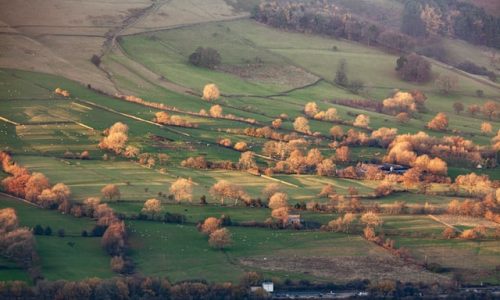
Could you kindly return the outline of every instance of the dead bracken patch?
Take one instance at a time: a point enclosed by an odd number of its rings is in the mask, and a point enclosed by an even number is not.
[[[280,85],[291,89],[308,85],[316,82],[319,78],[313,74],[309,73],[302,69],[294,66],[282,66],[257,63],[241,65],[226,65],[217,67],[218,70],[235,75],[243,79],[255,82]]]
[[[379,280],[383,279],[396,280],[403,282],[417,282],[432,283],[434,282],[447,283],[451,281],[447,276],[432,273],[416,265],[410,265],[394,257],[364,256],[313,257],[289,256],[291,257],[253,257],[240,259],[240,263],[244,265],[274,271],[285,271],[312,275],[317,277],[332,278],[340,282],[344,282],[367,279],[372,280]]]

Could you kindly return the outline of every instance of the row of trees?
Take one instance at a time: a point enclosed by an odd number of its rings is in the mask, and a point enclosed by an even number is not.
[[[284,1],[268,0],[260,4],[253,12],[252,17],[259,21],[275,27],[304,32],[312,32],[340,38],[340,37],[370,45],[380,45],[385,48],[398,51],[405,51],[413,48],[414,44],[413,40],[409,36],[394,31],[388,30],[376,24],[359,19],[330,2],[320,1],[322,0],[309,1],[307,4],[288,0]]]
[[[500,18],[492,16],[482,9],[471,3],[455,0],[436,0],[432,1],[422,0],[416,1],[405,1],[405,4],[402,21],[402,32],[417,37],[421,37],[443,35],[457,37],[473,43],[486,45],[493,47],[500,48],[500,43],[499,39],[500,31]]]
[[[2,181],[2,186],[8,193],[27,200],[41,206],[41,207],[53,209],[58,207],[69,200],[71,192],[69,188],[65,184],[61,183],[51,186],[48,179],[44,174],[36,172],[35,173],[31,173],[25,168],[17,164],[7,152],[0,152],[0,159],[3,171],[11,175],[3,180]]]

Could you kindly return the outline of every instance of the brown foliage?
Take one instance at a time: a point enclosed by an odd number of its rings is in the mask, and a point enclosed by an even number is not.
[[[161,204],[160,200],[156,199],[150,199],[146,200],[143,207],[141,211],[142,212],[146,214],[156,215],[157,214],[161,211]]]
[[[288,195],[285,193],[281,192],[277,192],[270,197],[268,205],[269,207],[270,208],[274,210],[275,209],[284,207],[288,207]]]
[[[119,190],[118,186],[117,186],[113,184],[108,184],[101,189],[101,192],[104,198],[108,198],[110,200],[117,199],[119,200],[121,196],[120,190]]]
[[[109,225],[104,234],[101,240],[101,244],[104,249],[111,255],[118,255],[122,254],[125,247],[125,238],[126,234],[125,225],[123,221],[115,221]]]
[[[202,99],[206,100],[207,101],[212,101],[217,100],[220,96],[220,92],[218,87],[214,84],[208,84],[204,86]]]
[[[174,194],[174,199],[179,202],[179,201],[186,200],[190,202],[192,201],[193,195],[193,187],[194,185],[191,179],[179,178],[173,183],[169,189],[169,191],[173,196]]]
[[[350,154],[350,150],[349,147],[345,146],[339,147],[341,148],[336,149],[335,158],[337,161],[342,162],[347,162],[351,159],[349,158]]]
[[[221,222],[220,220],[214,217],[209,217],[204,221],[200,228],[202,233],[209,235],[219,229]]]
[[[432,120],[427,123],[427,127],[430,129],[439,131],[443,131],[447,129],[448,127],[448,119],[445,113],[438,113]]]
[[[232,241],[231,239],[231,235],[228,229],[224,228],[215,231],[210,234],[209,243],[210,246],[217,249],[222,249],[226,248],[230,245]]]

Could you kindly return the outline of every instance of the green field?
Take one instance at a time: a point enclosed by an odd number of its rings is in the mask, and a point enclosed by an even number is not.
[[[49,280],[79,280],[92,277],[107,278],[114,276],[109,267],[109,257],[100,246],[100,237],[81,237],[81,232],[85,230],[90,231],[96,223],[88,218],[77,218],[67,215],[63,215],[56,211],[44,210],[0,194],[0,208],[10,207],[16,210],[21,226],[32,228],[36,225],[40,225],[44,228],[50,226],[52,230],[52,236],[35,236],[37,252],[39,256],[42,275]],[[3,280],[11,280],[16,279],[28,281],[27,274],[13,264],[1,259],[3,267],[0,271],[0,275]],[[65,237],[59,237],[57,232],[61,229],[65,229]]]

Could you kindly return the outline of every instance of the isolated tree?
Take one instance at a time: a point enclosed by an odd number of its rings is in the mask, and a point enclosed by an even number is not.
[[[270,208],[274,210],[275,209],[283,207],[288,207],[288,195],[285,193],[281,192],[277,192],[270,197],[268,205],[269,207]]]
[[[108,198],[110,200],[116,199],[120,199],[121,195],[119,188],[116,185],[112,184],[108,184],[101,189],[101,192],[104,198]]]
[[[237,142],[234,146],[234,149],[238,151],[242,151],[242,152],[247,150],[248,148],[248,146],[246,142],[240,141],[241,142]]]
[[[149,214],[153,216],[157,214],[161,211],[161,204],[160,200],[156,199],[152,198],[154,199],[149,199],[145,201],[144,205],[141,211],[142,213]]]
[[[128,127],[125,123],[117,122],[108,129],[104,131],[105,137],[100,141],[99,146],[102,149],[109,150],[119,154],[124,150],[126,142],[128,141]]]
[[[454,102],[453,105],[453,109],[455,110],[456,114],[459,114],[465,110],[464,106],[462,102]]]
[[[493,101],[487,101],[487,102],[483,104],[482,109],[481,109],[484,115],[490,120],[492,120],[493,116],[499,115],[500,113],[500,105]]]
[[[215,117],[213,118],[218,118],[222,117],[223,108],[219,105],[214,105],[210,108],[209,112],[210,116]]]
[[[408,123],[410,119],[410,115],[409,114],[405,112],[402,112],[396,115],[396,120],[400,123]]]
[[[339,62],[335,76],[334,82],[339,85],[342,86],[347,86],[347,85],[349,82],[347,75],[347,63],[345,59],[341,59]]]
[[[369,124],[370,120],[369,116],[363,115],[365,114],[361,114],[357,116],[353,124],[354,126],[359,127],[367,128]]]
[[[317,104],[314,102],[309,102],[305,105],[304,109],[304,113],[308,116],[310,117],[314,117],[319,111]]]
[[[194,185],[191,179],[179,178],[173,183],[172,184],[169,189],[170,194],[174,195],[174,199],[178,202],[185,200],[191,202],[193,198],[193,185]]]
[[[294,128],[296,131],[308,134],[310,133],[310,129],[308,120],[305,118],[300,116],[296,118],[293,124]]]
[[[219,228],[221,224],[220,220],[214,217],[209,217],[204,221],[200,228],[201,232],[207,235],[209,235],[219,229]]]
[[[281,188],[279,184],[277,183],[269,183],[263,188],[262,193],[263,198],[268,199],[276,193],[281,191]]]
[[[337,161],[342,162],[348,162],[350,158],[350,150],[348,146],[343,146],[336,149],[335,158]]]
[[[458,77],[454,75],[440,75],[436,80],[436,85],[439,90],[444,94],[448,94],[456,89],[456,88],[458,84]]]
[[[231,239],[231,235],[228,229],[224,228],[215,231],[210,234],[209,241],[209,245],[214,248],[218,249],[222,249],[226,248],[230,245],[232,241]]]
[[[195,66],[213,69],[221,63],[221,57],[218,51],[214,49],[209,47],[205,48],[199,46],[189,57],[189,62]]]
[[[216,100],[220,97],[220,93],[219,89],[216,84],[211,83],[213,84],[208,84],[204,86],[202,98],[207,101],[212,101]]]
[[[443,131],[447,129],[448,127],[448,119],[445,113],[440,112],[430,121],[427,123],[427,127],[430,129],[438,131]]]
[[[481,132],[485,134],[489,134],[491,133],[493,129],[491,123],[485,122],[484,121],[481,125]]]

